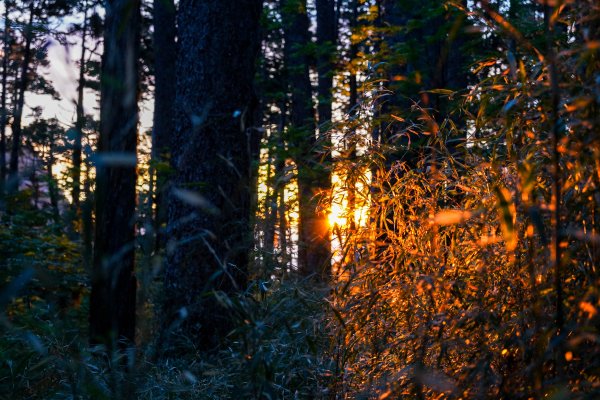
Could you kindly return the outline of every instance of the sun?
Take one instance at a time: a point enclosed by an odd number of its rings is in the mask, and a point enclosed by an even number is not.
[[[342,204],[337,203],[333,203],[328,216],[329,224],[332,228],[336,226],[341,227],[345,226],[347,222],[346,213],[344,208]]]

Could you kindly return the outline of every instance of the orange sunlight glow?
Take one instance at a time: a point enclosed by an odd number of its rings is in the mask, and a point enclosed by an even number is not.
[[[349,199],[350,189],[348,185],[349,178],[348,174],[343,171],[335,171],[332,175],[332,195],[330,209],[328,218],[331,228],[347,228],[349,215],[351,212],[355,227],[365,226],[367,221],[369,205],[369,196],[368,185],[371,179],[371,171],[366,167],[359,175],[360,179],[355,179],[353,191],[354,197],[354,201],[353,210],[350,209]]]

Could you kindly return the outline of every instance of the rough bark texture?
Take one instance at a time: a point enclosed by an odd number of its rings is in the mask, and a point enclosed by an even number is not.
[[[312,101],[312,90],[309,73],[309,61],[306,55],[306,46],[310,42],[309,21],[306,9],[306,0],[283,0],[283,19],[285,44],[284,53],[290,93],[291,93],[290,124],[288,131],[288,139],[292,149],[292,156],[298,168],[299,206],[299,242],[298,267],[301,275],[321,277],[329,271],[330,246],[326,214],[318,212],[318,191],[323,185],[324,167],[316,150],[316,142],[314,112]]]
[[[98,148],[96,195],[96,231],[90,306],[90,338],[93,343],[103,343],[113,346],[116,339],[122,344],[133,343],[135,336],[135,310],[136,280],[134,274],[134,225],[136,173],[135,162],[137,135],[138,58],[139,46],[139,0],[111,0],[107,2],[102,66],[100,132]]]
[[[163,164],[168,162],[170,149],[170,137],[173,132],[173,123],[174,119],[173,110],[175,95],[176,41],[175,43],[176,30],[175,19],[176,15],[175,6],[172,0],[154,0],[153,20],[154,24],[153,44],[155,57],[154,64],[155,87],[152,141],[152,156],[155,165],[159,163],[156,173],[155,225],[157,233],[156,248],[160,248],[164,243],[164,228],[167,221],[168,208],[166,192],[168,175]]]
[[[197,349],[210,349],[217,345],[232,326],[227,312],[210,293],[217,291],[232,293],[244,287],[247,272],[248,254],[252,247],[252,234],[250,226],[254,167],[258,157],[259,133],[253,126],[253,108],[257,105],[252,88],[259,43],[260,0],[182,0],[179,6],[178,19],[177,91],[175,106],[175,130],[171,142],[172,187],[169,192],[168,232],[164,314],[163,351],[172,355],[179,340],[192,340]]]

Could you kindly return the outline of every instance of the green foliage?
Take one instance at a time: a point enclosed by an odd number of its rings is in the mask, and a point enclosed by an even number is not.
[[[325,289],[320,290],[295,282],[282,283],[276,282],[257,282],[253,292],[237,298],[220,298],[232,311],[237,327],[230,335],[231,346],[227,353],[239,372],[237,388],[232,394],[234,398],[283,398],[294,396],[301,398],[324,398],[327,392],[328,380],[331,375],[332,364],[325,353],[328,341],[322,325]]]

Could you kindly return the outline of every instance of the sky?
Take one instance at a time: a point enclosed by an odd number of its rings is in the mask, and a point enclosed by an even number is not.
[[[31,110],[35,107],[42,108],[42,118],[57,118],[65,127],[73,126],[75,119],[75,99],[77,94],[78,76],[77,62],[80,56],[80,42],[73,38],[74,45],[67,47],[62,45],[52,38],[48,37],[49,42],[48,53],[50,64],[48,68],[40,68],[40,72],[53,84],[55,89],[60,95],[60,100],[56,100],[47,95],[39,95],[27,91],[25,98],[24,124],[26,125],[32,121]],[[152,126],[152,101],[147,101],[140,104],[140,131],[144,132],[150,130]],[[84,97],[84,109],[86,113],[98,116],[99,112],[99,94],[91,90],[86,90]],[[77,18],[70,17],[63,22],[65,26],[70,23],[77,22]],[[3,0],[0,4],[0,15],[4,15],[4,3]],[[5,22],[2,18],[0,25],[3,30]]]

